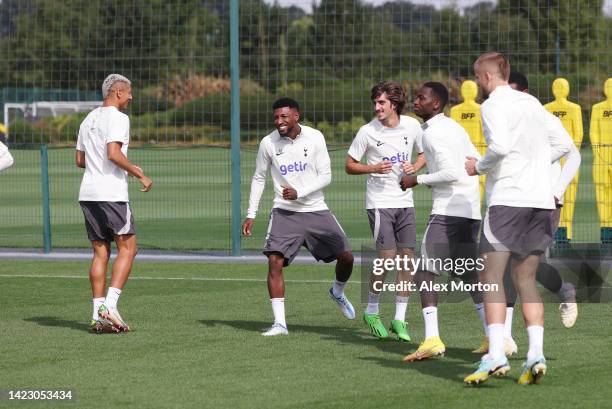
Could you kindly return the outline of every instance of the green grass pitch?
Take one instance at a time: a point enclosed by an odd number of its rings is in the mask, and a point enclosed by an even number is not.
[[[187,250],[229,249],[231,245],[231,169],[230,150],[221,148],[166,148],[162,149],[130,149],[130,159],[141,166],[154,180],[154,189],[146,195],[138,192],[139,184],[133,179],[130,183],[130,194],[141,248]],[[16,165],[0,176],[2,217],[0,221],[0,247],[42,248],[42,218],[40,172],[40,153],[36,150],[13,150]],[[49,176],[53,248],[88,247],[82,214],[77,202],[82,171],[74,166],[74,148],[49,149]],[[370,233],[365,210],[365,176],[349,176],[344,171],[347,146],[330,149],[333,171],[332,183],[325,191],[326,201],[341,223],[355,249],[361,245],[370,243]],[[582,166],[574,222],[574,242],[599,242],[599,227],[591,172],[592,154],[589,147],[582,149]],[[263,243],[272,201],[272,186],[269,182],[261,201],[253,237],[243,240],[243,248],[259,250]],[[242,150],[241,159],[242,186],[242,215],[246,215],[251,179],[255,162],[256,150]],[[430,188],[420,187],[414,190],[418,237],[423,233],[431,208]]]
[[[332,275],[332,266],[290,266],[286,271],[287,286],[286,305],[290,336],[268,339],[258,333],[272,322],[266,287],[264,265],[234,265],[137,263],[119,304],[123,315],[133,328],[133,333],[96,335],[86,332],[91,312],[89,283],[86,277],[88,262],[3,261],[0,266],[0,298],[2,305],[0,340],[2,355],[0,389],[73,388],[76,401],[64,407],[191,408],[381,408],[385,407],[454,408],[506,407],[511,408],[586,408],[607,407],[612,398],[608,370],[612,352],[610,348],[612,311],[608,304],[581,304],[579,320],[573,329],[562,328],[556,304],[546,304],[545,348],[550,370],[539,387],[515,385],[526,350],[526,334],[516,313],[514,330],[521,358],[512,359],[510,377],[491,380],[480,388],[464,387],[461,379],[473,369],[478,357],[469,351],[482,342],[482,328],[471,303],[440,305],[440,330],[448,351],[443,359],[405,364],[400,359],[415,348],[424,335],[421,314],[414,296],[407,311],[412,344],[372,340],[360,320],[346,321],[326,295]],[[359,303],[359,284],[353,283],[346,288],[360,314],[364,305]],[[0,407],[47,407],[43,404],[16,404],[3,401]],[[382,305],[383,319],[390,320],[393,305]]]

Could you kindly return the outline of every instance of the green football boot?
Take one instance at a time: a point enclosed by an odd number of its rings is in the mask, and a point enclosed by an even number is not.
[[[371,333],[376,337],[380,339],[384,339],[388,338],[389,334],[382,322],[380,318],[379,314],[369,314],[364,312],[363,318],[364,322],[368,325]]]
[[[397,337],[399,341],[409,342],[412,340],[411,339],[407,331],[407,326],[406,322],[398,320],[393,320],[392,319],[391,324],[389,331],[392,333],[396,334]]]

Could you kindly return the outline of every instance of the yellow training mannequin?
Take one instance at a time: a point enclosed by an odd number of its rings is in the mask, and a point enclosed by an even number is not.
[[[612,243],[612,78],[608,78],[605,82],[604,87],[604,92],[606,100],[593,105],[591,113],[590,132],[590,139],[593,151],[593,178],[595,186],[596,200],[600,222],[601,234],[601,241],[608,244]]]
[[[475,101],[478,93],[477,84],[473,81],[467,80],[462,83],[461,90],[462,97],[464,102],[451,108],[450,113],[450,117],[462,125],[480,154],[484,155],[486,148],[486,144],[483,132],[480,111],[480,105]],[[479,176],[480,182],[480,191],[481,201],[484,200],[484,192],[486,176]]]
[[[564,127],[572,138],[579,151],[583,138],[583,127],[581,107],[578,104],[570,102],[567,98],[570,90],[569,82],[564,78],[558,78],[553,81],[552,90],[555,100],[545,105],[545,108],[560,119]],[[565,231],[567,239],[571,241],[572,235],[572,222],[578,186],[579,171],[568,187],[564,196],[564,204],[561,211],[558,236]]]

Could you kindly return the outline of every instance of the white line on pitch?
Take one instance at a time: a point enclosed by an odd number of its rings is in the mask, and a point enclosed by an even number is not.
[[[224,282],[222,281],[237,282],[266,282],[268,279],[246,278],[225,278],[203,277],[159,277],[137,276],[133,276],[128,278],[131,280],[161,280],[184,281],[217,281]],[[45,278],[68,279],[88,279],[88,276],[64,275],[36,275],[14,274],[0,274],[0,278]],[[328,280],[311,280],[289,279],[285,279],[284,282],[295,283],[331,283],[332,279]],[[362,281],[348,281],[350,282],[360,284]]]

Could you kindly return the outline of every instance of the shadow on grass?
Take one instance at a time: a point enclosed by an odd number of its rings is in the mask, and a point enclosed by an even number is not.
[[[394,340],[377,340],[364,331],[334,326],[326,326],[291,324],[289,328],[290,334],[294,333],[303,332],[320,335],[323,340],[334,340],[341,343],[348,343],[362,346],[366,348],[375,348],[387,354],[392,354],[393,358],[373,357],[362,357],[358,359],[374,363],[389,368],[420,372],[425,375],[442,378],[461,383],[464,377],[475,370],[479,355],[472,353],[470,349],[464,348],[447,348],[444,358],[408,363],[402,362],[402,358],[417,349],[418,345],[414,343],[401,343]],[[231,327],[238,330],[252,332],[254,336],[258,336],[265,329],[270,326],[270,322],[260,321],[230,320],[198,320],[201,324],[211,328],[219,325]]]
[[[35,317],[25,318],[24,321],[33,322],[37,324],[42,326],[53,327],[61,327],[79,331],[89,332],[89,326],[85,323],[77,321],[67,320],[61,319],[57,317],[43,316],[45,317]]]

